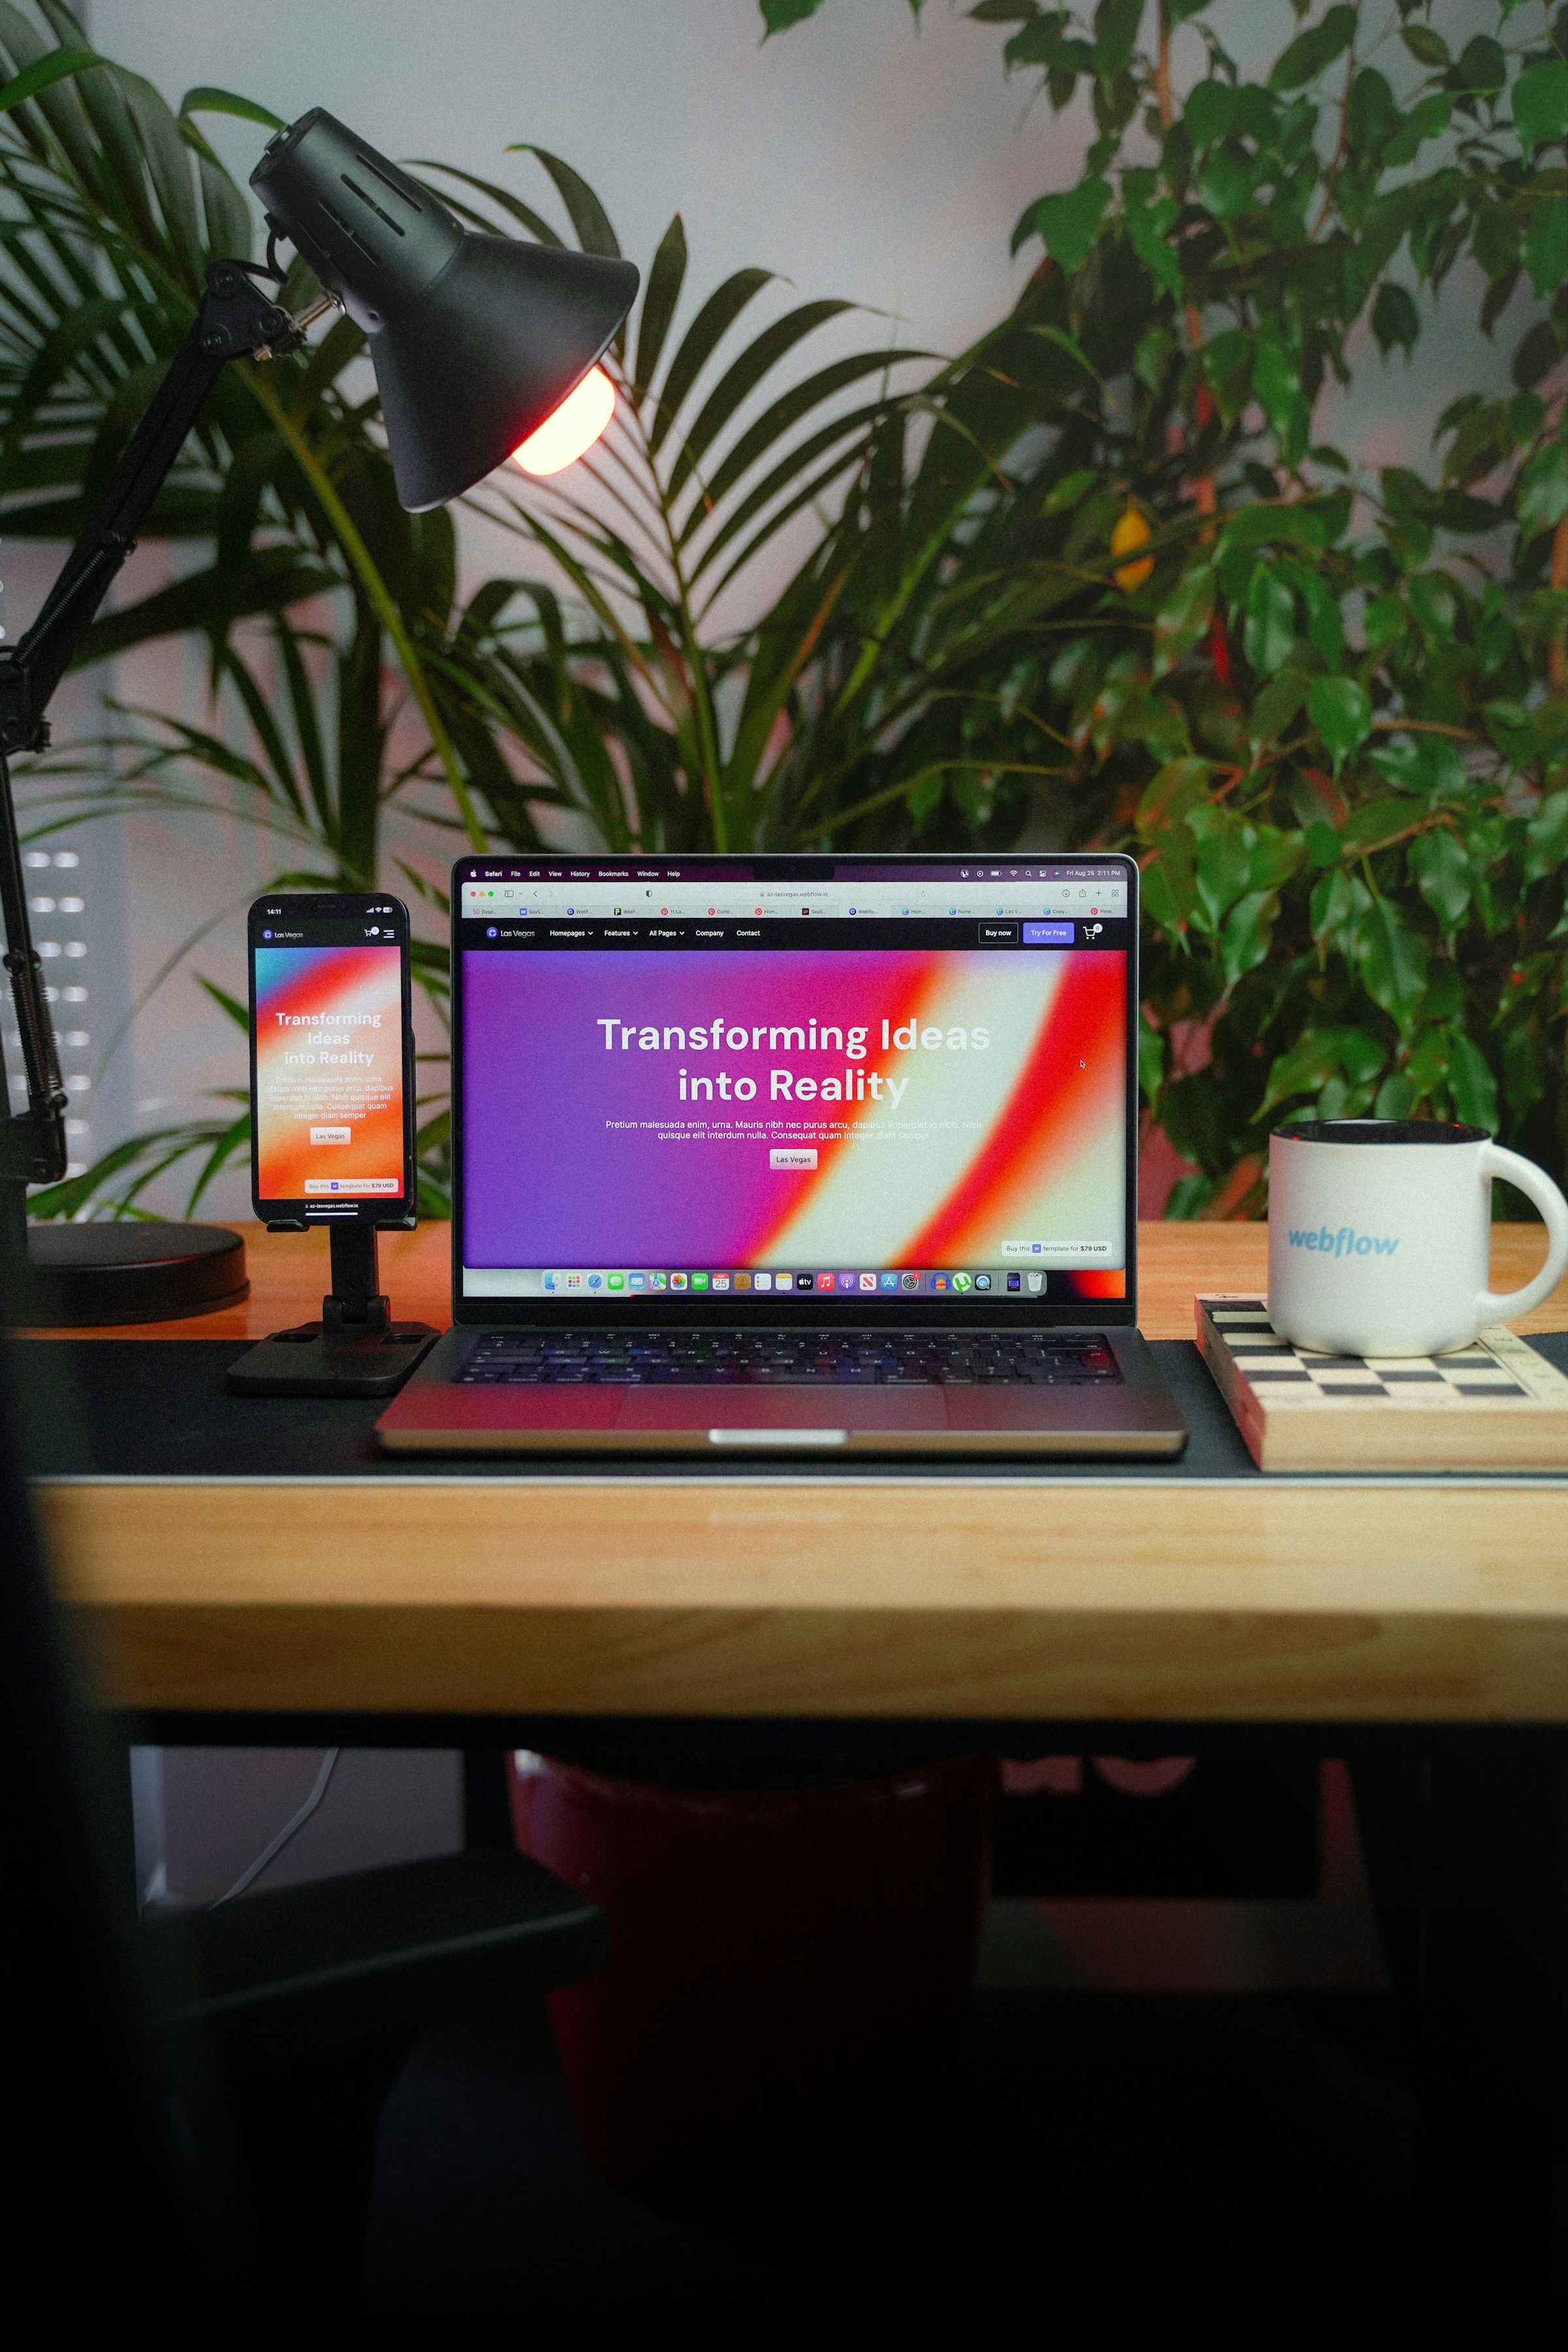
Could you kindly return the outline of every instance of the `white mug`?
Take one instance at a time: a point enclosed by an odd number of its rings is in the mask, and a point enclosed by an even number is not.
[[[1275,1330],[1295,1345],[1331,1353],[1394,1357],[1436,1353],[1470,1345],[1483,1326],[1522,1315],[1547,1299],[1568,1266],[1568,1200],[1535,1164],[1494,1144],[1480,1129],[1442,1122],[1366,1118],[1294,1121],[1273,1132],[1269,1150],[1268,1313]],[[1496,1295],[1488,1288],[1491,1181],[1500,1176],[1518,1187],[1541,1211],[1548,1238],[1547,1262],[1534,1280],[1514,1293]]]

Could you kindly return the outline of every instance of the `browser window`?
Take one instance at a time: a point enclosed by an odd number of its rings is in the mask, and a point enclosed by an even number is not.
[[[802,881],[721,860],[463,860],[454,876],[459,1298],[468,1301],[551,1298],[592,1308],[667,1297],[712,1300],[1005,1303],[1124,1298],[1130,1258],[1130,1061],[1135,971],[1135,870],[1126,858],[1017,863],[837,863]]]

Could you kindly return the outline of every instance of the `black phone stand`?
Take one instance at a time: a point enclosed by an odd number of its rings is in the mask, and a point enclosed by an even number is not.
[[[246,1395],[331,1398],[379,1398],[394,1394],[439,1335],[431,1326],[392,1320],[389,1299],[379,1291],[376,1228],[366,1222],[346,1220],[330,1224],[331,1290],[322,1300],[322,1320],[274,1333],[237,1360],[226,1374],[229,1390]]]

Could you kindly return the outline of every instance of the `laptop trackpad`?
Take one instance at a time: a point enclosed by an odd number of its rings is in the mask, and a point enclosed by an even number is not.
[[[713,1443],[723,1444],[720,1432],[802,1432],[801,1443],[809,1443],[808,1432],[823,1431],[825,1443],[844,1442],[826,1434],[851,1430],[946,1430],[949,1424],[944,1392],[941,1387],[824,1387],[665,1386],[652,1384],[627,1389],[614,1425],[623,1430],[683,1432],[699,1429],[713,1433]]]

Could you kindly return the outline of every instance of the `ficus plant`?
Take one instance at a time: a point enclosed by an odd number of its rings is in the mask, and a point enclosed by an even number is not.
[[[1072,407],[1041,418],[1059,441],[1081,417],[1121,425],[1120,469],[1053,488],[1053,501],[1079,500],[1082,558],[1102,565],[1100,592],[1063,627],[1047,618],[1024,702],[1072,746],[1071,774],[1051,788],[1059,837],[1132,845],[1145,880],[1143,1100],[1192,1168],[1172,1195],[1173,1214],[1260,1213],[1268,1129],[1282,1114],[1455,1116],[1483,1125],[1562,1174],[1568,1159],[1568,441],[1563,402],[1568,337],[1568,11],[1500,0],[1494,26],[1453,49],[1433,10],[1341,0],[1300,26],[1262,74],[1243,73],[1194,0],[1101,0],[1090,18],[1033,0],[984,0],[967,14],[1003,29],[1008,68],[1035,76],[1057,112],[1087,92],[1096,129],[1078,180],[1031,203],[1014,230],[1015,248],[1041,249],[1046,310],[1094,365]],[[1361,362],[1417,368],[1429,304],[1470,299],[1509,362],[1509,391],[1452,388],[1432,463],[1364,470],[1321,435],[1329,396]],[[1030,495],[1017,467],[1004,502]]]

